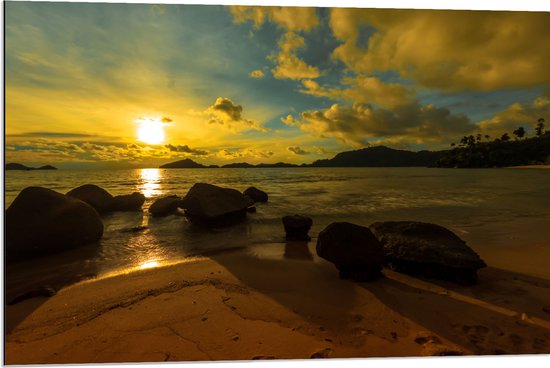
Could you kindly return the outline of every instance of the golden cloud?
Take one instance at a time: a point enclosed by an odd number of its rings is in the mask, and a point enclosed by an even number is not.
[[[391,83],[385,83],[378,78],[367,76],[358,76],[354,77],[345,77],[342,82],[350,87],[342,88],[327,88],[320,85],[315,81],[311,80],[303,80],[302,83],[305,88],[300,90],[303,93],[319,97],[325,97],[336,100],[344,99],[356,103],[375,103],[380,106],[390,108],[409,104],[414,101],[413,92],[409,89],[399,84]]]
[[[281,38],[278,43],[280,50],[279,54],[275,58],[277,65],[272,71],[274,77],[280,79],[292,79],[296,80],[305,79],[314,79],[319,77],[320,73],[317,67],[311,66],[307,64],[296,55],[296,50],[304,47],[305,43],[304,38],[293,32],[286,32]]]
[[[246,119],[242,116],[243,107],[234,103],[231,99],[223,97],[218,97],[213,105],[208,108],[208,109],[202,113],[207,116],[209,124],[218,124],[226,126],[230,129],[235,131],[249,129],[265,132],[267,129],[254,120]]]
[[[448,109],[436,107],[432,105],[421,106],[417,103],[399,106],[392,110],[374,107],[368,104],[355,103],[351,106],[344,106],[336,104],[323,111],[306,111],[301,113],[299,120],[289,116],[280,120],[288,125],[297,126],[302,130],[320,138],[334,138],[345,144],[355,147],[361,147],[367,145],[370,138],[382,138],[419,143],[431,143],[450,140],[474,130],[475,126],[465,115],[452,115]]]
[[[254,70],[249,73],[249,75],[250,77],[258,79],[263,78],[265,75],[262,70]]]
[[[359,73],[370,73],[374,71],[397,70],[402,77],[416,80],[424,86],[450,91],[469,90],[493,90],[501,88],[537,86],[550,82],[550,75],[547,71],[550,58],[550,38],[548,32],[550,13],[422,10],[356,9],[345,9],[333,8],[331,12],[330,23],[334,36],[344,42],[333,51],[333,57],[343,62],[351,69]],[[375,31],[368,40],[368,47],[363,48],[358,44],[361,30],[366,26],[374,27]]]
[[[550,121],[550,98],[544,95],[537,98],[530,104],[523,104],[515,103],[509,106],[504,110],[491,118],[483,121],[479,123],[479,130],[483,135],[487,134],[494,138],[500,137],[504,133],[511,134],[511,132],[521,126],[525,128],[527,132],[532,134],[534,128],[540,118],[544,118],[546,121]]]
[[[316,14],[316,8],[296,7],[269,7],[247,6],[230,6],[230,10],[233,16],[235,23],[243,23],[248,21],[252,21],[256,30],[260,27],[268,20],[289,31],[308,31],[319,24],[319,20]]]

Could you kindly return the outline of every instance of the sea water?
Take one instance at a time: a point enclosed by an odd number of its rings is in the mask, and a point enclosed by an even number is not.
[[[123,270],[145,268],[204,254],[244,247],[259,256],[270,253],[283,254],[277,247],[284,246],[284,232],[281,217],[290,214],[302,214],[313,218],[312,241],[325,226],[335,221],[347,221],[366,226],[375,221],[410,220],[436,223],[451,229],[482,255],[525,246],[526,258],[533,258],[533,273],[541,275],[550,261],[550,170],[538,169],[448,169],[426,168],[285,168],[229,169],[152,169],[102,170],[10,171],[5,172],[5,203],[6,209],[23,188],[30,186],[42,186],[63,193],[83,184],[95,184],[116,195],[140,192],[147,196],[142,212],[117,212],[102,216],[105,230],[101,242],[65,252],[9,265],[7,275],[8,293],[46,284],[58,286]],[[146,210],[156,198],[168,195],[184,196],[192,185],[199,181],[243,191],[251,185],[269,193],[269,202],[256,204],[257,212],[249,214],[245,222],[231,226],[211,229],[200,228],[189,223],[183,215],[173,215],[162,218],[152,218]],[[130,229],[143,225],[145,230],[134,232]]]

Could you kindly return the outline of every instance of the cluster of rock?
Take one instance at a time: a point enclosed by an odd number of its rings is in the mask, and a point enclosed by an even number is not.
[[[49,189],[40,187],[29,187],[20,192],[6,212],[6,257],[10,261],[49,254],[96,242],[102,237],[104,228],[100,215],[117,211],[141,211],[146,196],[137,192],[127,195],[113,196],[103,188],[92,184],[86,184],[73,189],[64,195]],[[154,218],[176,213],[181,207],[191,222],[213,226],[226,225],[245,219],[247,212],[255,202],[266,202],[268,198],[266,193],[253,187],[248,188],[244,194],[236,190],[203,183],[196,183],[183,199],[173,195],[158,199],[150,206],[149,211]]]
[[[373,280],[381,276],[381,268],[385,265],[399,272],[453,281],[463,284],[474,284],[477,280],[477,270],[486,266],[485,262],[461,239],[451,231],[438,225],[411,221],[397,221],[395,222],[377,222],[365,227],[345,222],[332,223],[319,233],[316,249],[319,256],[333,263],[337,267],[342,278],[349,278],[359,281]]]
[[[90,184],[85,184],[69,191],[66,195],[85,202],[95,208],[100,213],[106,213],[118,211],[139,211],[146,200],[143,194],[137,192],[127,195],[123,195],[113,196],[104,189],[96,185]]]
[[[215,185],[204,183],[196,183],[189,190],[185,197],[181,198],[175,195],[168,196],[158,199],[150,206],[149,211],[153,217],[160,217],[169,215],[177,212],[178,208],[183,209],[187,218],[194,223],[210,226],[220,226],[229,225],[246,219],[246,215],[251,209],[254,204],[258,202],[267,202],[268,196],[266,193],[254,187],[250,187],[242,193],[235,189],[220,187]]]
[[[335,264],[341,277],[361,281],[373,280],[382,276],[381,269],[386,266],[401,272],[455,281],[465,284],[473,284],[477,279],[477,270],[487,265],[461,238],[449,230],[435,224],[407,221],[393,222],[377,222],[367,227],[345,222],[332,223],[319,233],[316,247],[317,255]],[[100,214],[116,211],[140,211],[145,199],[144,195],[136,192],[128,195],[113,196],[105,190],[95,185],[87,184],[69,191],[66,195],[41,187],[30,187],[23,190],[6,211],[6,252],[8,260],[61,251],[99,240],[103,234],[103,225]],[[242,193],[237,190],[204,183],[195,183],[183,198],[173,195],[157,199],[149,208],[152,217],[161,217],[176,213],[181,208],[190,222],[208,226],[224,226],[244,220],[256,202],[268,202],[268,194],[254,187],[250,187]],[[287,241],[307,241],[311,239],[308,233],[312,225],[312,218],[300,215],[289,215],[282,218]]]

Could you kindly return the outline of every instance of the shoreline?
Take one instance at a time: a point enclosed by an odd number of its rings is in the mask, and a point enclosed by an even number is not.
[[[263,244],[272,253],[256,254],[245,251],[222,252],[171,265],[86,281],[64,288],[51,298],[34,298],[6,308],[7,333],[5,358],[7,364],[42,363],[86,363],[277,359],[394,357],[441,355],[483,355],[548,353],[550,349],[550,280],[492,267],[480,270],[478,286],[466,287],[446,282],[412,277],[384,269],[385,278],[369,283],[357,283],[340,279],[333,265],[316,257],[313,243],[297,245],[287,257],[281,258],[284,244]]]
[[[511,166],[505,168],[516,169],[550,169],[550,164],[544,164],[540,165],[527,165]]]

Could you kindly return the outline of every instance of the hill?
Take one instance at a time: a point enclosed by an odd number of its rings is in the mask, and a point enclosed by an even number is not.
[[[425,151],[415,152],[403,150],[397,150],[382,146],[376,146],[353,151],[349,151],[338,153],[333,159],[328,159],[318,160],[310,164],[305,164],[299,165],[281,162],[270,164],[263,163],[255,165],[246,162],[236,163],[232,163],[221,166],[221,168],[279,168],[302,167],[387,167],[434,166],[439,159],[444,155],[444,151]],[[207,166],[197,163],[190,159],[186,159],[160,166],[162,168],[206,168]],[[207,167],[217,167],[214,164]]]
[[[540,164],[550,163],[550,132],[543,135],[529,138],[512,140],[507,135],[489,142],[476,142],[475,139],[466,139],[460,146],[446,152],[438,161],[436,165],[438,167],[477,168],[498,167]]]
[[[170,163],[163,165],[160,166],[160,168],[207,168],[207,166],[205,166],[194,161],[190,159],[184,159],[182,160]]]
[[[331,159],[318,160],[307,166],[316,167],[408,167],[421,166],[425,167],[435,165],[438,160],[443,156],[444,151],[422,151],[416,152],[392,149],[384,146],[377,146],[351,151],[341,152]]]
[[[57,168],[53,166],[49,165],[42,166],[38,168],[28,167],[22,164],[16,163],[7,163],[5,166],[5,170],[20,170],[24,171],[39,170],[57,170]]]

